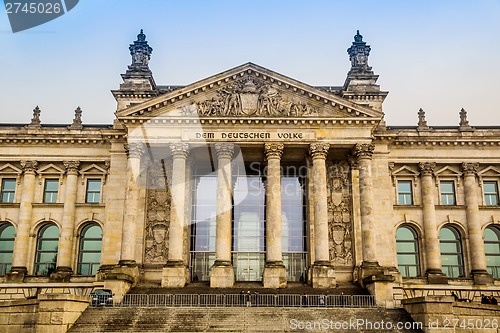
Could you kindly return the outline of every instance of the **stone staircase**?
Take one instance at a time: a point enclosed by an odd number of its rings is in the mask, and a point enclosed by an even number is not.
[[[389,309],[375,308],[365,309],[343,308],[267,308],[199,307],[194,308],[180,307],[154,308],[129,308],[88,308],[73,326],[69,329],[68,333],[85,333],[124,332],[145,333],[162,332],[193,333],[202,332],[235,333],[258,332],[262,333],[285,332],[421,332],[421,330],[409,329],[396,329],[396,324],[400,322],[409,324],[413,322],[409,315],[402,309]],[[359,326],[350,326],[350,321],[355,325],[359,320]],[[344,327],[340,326],[343,322]]]

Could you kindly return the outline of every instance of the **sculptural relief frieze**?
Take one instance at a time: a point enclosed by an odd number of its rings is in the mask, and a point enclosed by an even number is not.
[[[300,99],[285,95],[275,86],[254,77],[247,77],[224,86],[216,90],[215,94],[203,101],[199,101],[189,105],[186,105],[180,108],[181,115],[190,116],[195,115],[204,116],[232,116],[275,117],[287,117],[318,116],[318,107],[304,101]]]
[[[352,265],[352,208],[349,177],[350,171],[349,163],[345,160],[340,162],[332,163],[327,163],[327,183],[328,205],[329,248],[331,261],[333,265]]]
[[[169,167],[162,161],[156,161],[148,168],[147,195],[146,237],[145,238],[145,263],[162,263],[166,262],[168,253],[168,242],[170,215],[171,194],[169,190],[167,180]]]

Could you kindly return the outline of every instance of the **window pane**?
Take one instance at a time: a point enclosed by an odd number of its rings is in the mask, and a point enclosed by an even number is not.
[[[416,238],[416,233],[411,227],[403,226],[398,228],[396,232],[396,246],[397,252],[398,268],[401,274],[405,277],[414,277],[420,275],[418,241]]]
[[[2,190],[5,191],[14,191],[16,186],[16,180],[14,179],[3,179],[2,182]]]
[[[58,188],[58,180],[56,179],[46,179],[45,185],[46,185],[45,189],[47,190],[45,191],[53,191],[57,192]]]
[[[89,179],[87,183],[87,189],[90,191],[99,192],[100,190],[101,185],[101,181],[98,179]]]

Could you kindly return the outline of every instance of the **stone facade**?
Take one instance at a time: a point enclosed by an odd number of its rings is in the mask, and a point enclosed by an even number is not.
[[[2,282],[80,282],[105,281],[106,287],[124,292],[139,281],[155,282],[165,287],[182,287],[205,276],[212,287],[231,287],[244,276],[271,288],[285,288],[290,281],[300,281],[318,288],[331,288],[340,283],[355,282],[365,286],[383,302],[391,302],[394,291],[408,284],[498,285],[491,272],[500,268],[487,266],[483,237],[486,228],[500,228],[498,185],[500,178],[500,130],[493,127],[471,127],[462,109],[458,126],[433,128],[427,125],[424,111],[419,110],[417,127],[390,127],[383,121],[382,104],[387,95],[376,83],[378,77],[367,64],[370,48],[358,33],[348,51],[352,66],[343,87],[313,87],[254,64],[248,63],[184,87],[156,85],[148,65],[152,52],[142,31],[130,49],[132,58],[119,89],[112,92],[117,101],[116,121],[111,125],[99,126],[82,124],[82,110],[78,107],[72,124],[66,127],[43,125],[43,111],[35,107],[30,125],[0,125],[0,177],[3,181],[0,208],[0,228],[11,226],[15,229],[11,262],[4,262]],[[252,169],[252,163],[258,163],[266,173],[260,176],[263,212],[259,222],[265,221],[256,242],[263,238],[262,248],[255,252],[236,249],[235,183],[242,171]],[[208,161],[212,168],[204,180],[216,179],[211,210],[215,223],[204,253],[208,259],[198,266],[194,220],[196,204],[201,197],[199,168]],[[396,232],[403,225],[415,231],[415,266],[399,264]],[[440,230],[450,226],[457,232],[460,249],[458,265],[444,264],[440,246]],[[286,217],[285,169],[291,167],[299,172],[294,193],[303,198],[302,213]],[[299,234],[301,248],[294,252],[287,237],[293,235],[288,223],[294,219],[304,224]],[[52,259],[37,247],[44,241],[57,243]],[[84,234],[92,225],[102,230],[102,240]],[[242,260],[240,254],[259,261],[240,271]],[[57,227],[56,239],[44,236],[48,225]],[[13,180],[15,189],[11,194],[4,180]],[[409,192],[402,193],[400,181],[409,183]],[[485,184],[496,185],[496,193],[485,191]],[[85,246],[86,242],[100,242],[100,249]],[[451,186],[452,193],[444,193],[442,181]],[[98,262],[86,259],[87,250]],[[405,269],[415,269],[416,274],[409,274]]]

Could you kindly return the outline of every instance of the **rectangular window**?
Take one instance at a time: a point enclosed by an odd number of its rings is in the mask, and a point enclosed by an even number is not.
[[[98,203],[100,202],[101,192],[101,180],[99,179],[88,179],[87,182],[86,199],[86,203]]]
[[[44,199],[44,203],[57,203],[58,187],[59,180],[57,179],[47,179],[45,180]]]
[[[15,192],[16,184],[16,179],[4,178],[1,183],[1,196],[0,198],[2,203],[13,203],[14,201]]]
[[[412,190],[412,182],[409,180],[399,180],[397,183],[398,189],[397,187],[398,193],[398,204],[401,205],[412,205],[413,203]]]
[[[488,206],[497,206],[498,204],[498,185],[496,181],[484,181],[483,184],[485,203]]]
[[[441,181],[440,183],[441,203],[443,205],[455,205],[456,203],[455,192],[454,181]]]

